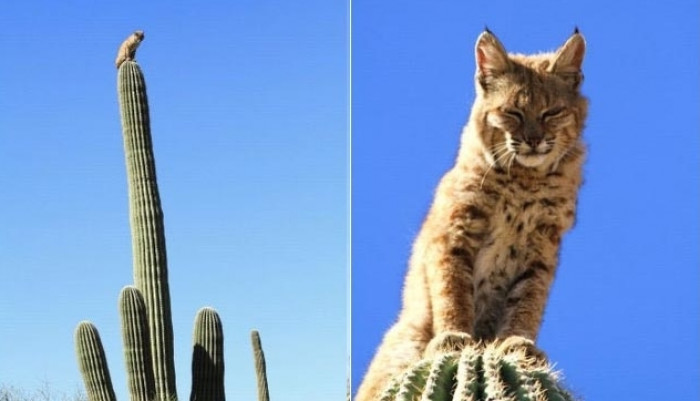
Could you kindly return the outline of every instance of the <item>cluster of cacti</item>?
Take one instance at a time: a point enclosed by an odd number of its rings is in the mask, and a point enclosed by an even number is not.
[[[132,238],[134,285],[125,287],[121,292],[119,305],[129,390],[132,401],[177,401],[173,348],[173,338],[163,218],[157,184],[151,137],[148,105],[145,82],[140,67],[134,61],[126,61],[120,66],[118,74],[118,87],[129,188],[129,206]],[[191,401],[225,401],[222,320],[212,308],[202,308],[195,318]],[[78,360],[89,401],[116,401],[103,347],[97,330],[91,322],[83,321],[77,327],[75,337]],[[264,361],[260,366],[257,356],[263,352],[257,347],[256,354],[256,371],[264,370]],[[265,401],[269,400],[265,376]],[[260,342],[258,333],[254,332],[258,347]]]
[[[409,367],[401,376],[394,379],[386,391],[382,394],[381,401],[407,400],[444,401],[474,401],[489,400],[494,401],[519,400],[545,401],[552,400],[565,401],[574,399],[572,395],[563,388],[557,375],[548,363],[544,354],[534,348],[532,343],[519,337],[512,337],[503,341],[496,341],[488,343],[468,343],[460,350],[435,353]]]

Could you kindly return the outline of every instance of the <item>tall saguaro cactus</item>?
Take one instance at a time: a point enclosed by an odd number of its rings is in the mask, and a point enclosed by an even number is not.
[[[134,279],[135,285],[143,294],[148,318],[157,400],[167,400],[176,398],[172,327],[163,216],[156,178],[155,159],[153,154],[149,111],[144,77],[138,64],[134,62],[124,62],[118,73],[118,87],[129,188],[129,204],[132,239]]]

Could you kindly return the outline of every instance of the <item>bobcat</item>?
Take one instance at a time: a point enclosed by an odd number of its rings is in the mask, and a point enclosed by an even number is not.
[[[562,235],[573,225],[585,149],[580,137],[587,114],[587,101],[578,91],[583,78],[581,71],[586,42],[578,30],[556,52],[532,55],[508,54],[497,38],[488,29],[479,36],[475,46],[476,66],[475,86],[477,95],[467,124],[462,133],[460,150],[454,167],[441,179],[428,215],[414,244],[403,293],[403,308],[396,323],[387,333],[373,360],[356,397],[356,401],[375,401],[390,379],[431,351],[435,341],[451,337],[453,342],[479,340],[486,341],[518,336],[534,342],[540,326],[550,285],[554,277]]]
[[[138,30],[133,33],[123,42],[119,48],[117,57],[115,61],[116,67],[118,69],[124,61],[129,61],[134,59],[136,51],[138,47],[144,38],[144,33],[142,30]]]

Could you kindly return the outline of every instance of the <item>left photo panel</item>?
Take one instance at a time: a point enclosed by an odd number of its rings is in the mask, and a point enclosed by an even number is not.
[[[0,64],[0,183],[0,268],[4,285],[0,302],[0,400],[64,401],[277,399],[296,400],[347,398],[348,368],[349,171],[349,2],[315,0],[308,2],[216,2],[196,7],[157,1],[92,4],[33,1],[0,5],[0,43],[6,62]]]

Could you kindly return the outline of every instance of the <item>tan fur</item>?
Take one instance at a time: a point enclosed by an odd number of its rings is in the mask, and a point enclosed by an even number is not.
[[[582,76],[580,69],[585,49],[584,39],[577,31],[557,52],[528,56],[507,54],[496,37],[486,30],[476,41],[477,72],[476,79],[477,96],[461,139],[461,146],[455,166],[443,177],[437,189],[433,203],[414,245],[403,293],[403,308],[396,323],[387,333],[357,394],[356,401],[375,401],[391,377],[422,357],[430,340],[446,333],[469,333],[476,341],[517,336],[535,341],[557,264],[561,236],[573,225],[585,149],[580,138],[587,112],[587,102],[578,91]],[[449,341],[457,343],[461,340],[456,335]]]
[[[138,30],[133,33],[123,42],[119,48],[117,56],[115,62],[117,70],[123,62],[128,61],[134,60],[136,51],[138,47],[144,38],[144,31]]]

